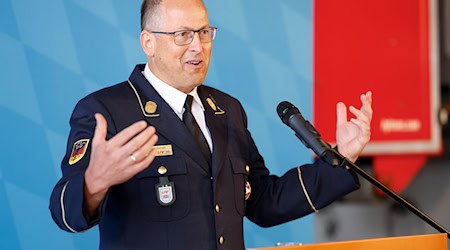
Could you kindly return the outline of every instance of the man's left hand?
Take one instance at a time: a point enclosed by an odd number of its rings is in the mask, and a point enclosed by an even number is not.
[[[349,160],[355,162],[358,157],[365,146],[369,142],[371,134],[370,125],[372,118],[372,94],[369,90],[367,93],[361,95],[360,98],[362,105],[360,109],[350,106],[349,110],[355,117],[347,121],[347,109],[345,104],[340,101],[337,105],[337,116],[336,139],[339,152]]]

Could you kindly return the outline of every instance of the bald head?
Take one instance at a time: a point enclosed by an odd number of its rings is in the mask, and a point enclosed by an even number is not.
[[[158,29],[161,23],[161,11],[160,6],[164,1],[164,4],[173,5],[173,4],[178,5],[200,4],[204,6],[204,5],[202,0],[143,0],[141,7],[141,31],[147,29]]]

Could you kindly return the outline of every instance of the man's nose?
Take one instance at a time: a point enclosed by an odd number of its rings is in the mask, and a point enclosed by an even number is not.
[[[195,51],[201,51],[202,49],[202,43],[200,39],[199,33],[197,32],[195,32],[193,36],[193,39],[189,46],[190,50]]]

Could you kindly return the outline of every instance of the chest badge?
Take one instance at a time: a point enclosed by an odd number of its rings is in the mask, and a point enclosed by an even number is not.
[[[251,186],[249,182],[247,180],[245,187],[245,200],[248,200],[249,196],[250,198],[251,192]]]
[[[156,195],[158,203],[162,206],[170,206],[175,202],[176,198],[175,188],[174,183],[169,181],[167,176],[163,176],[159,177],[159,182],[155,186]],[[167,171],[166,167],[161,166],[163,167],[158,168],[158,172],[162,175],[164,175]]]

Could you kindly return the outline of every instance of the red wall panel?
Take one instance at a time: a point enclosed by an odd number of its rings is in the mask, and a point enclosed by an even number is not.
[[[349,105],[360,106],[359,95],[372,89],[374,100],[373,104],[374,114],[372,125],[372,140],[364,152],[369,155],[415,153],[438,153],[441,149],[440,127],[437,118],[439,101],[438,92],[439,82],[437,68],[437,56],[435,14],[434,0],[380,0],[372,1],[348,0],[344,1],[330,0],[315,0],[314,5],[314,119],[314,124],[325,140],[334,142],[336,117],[335,104],[340,100]]]

